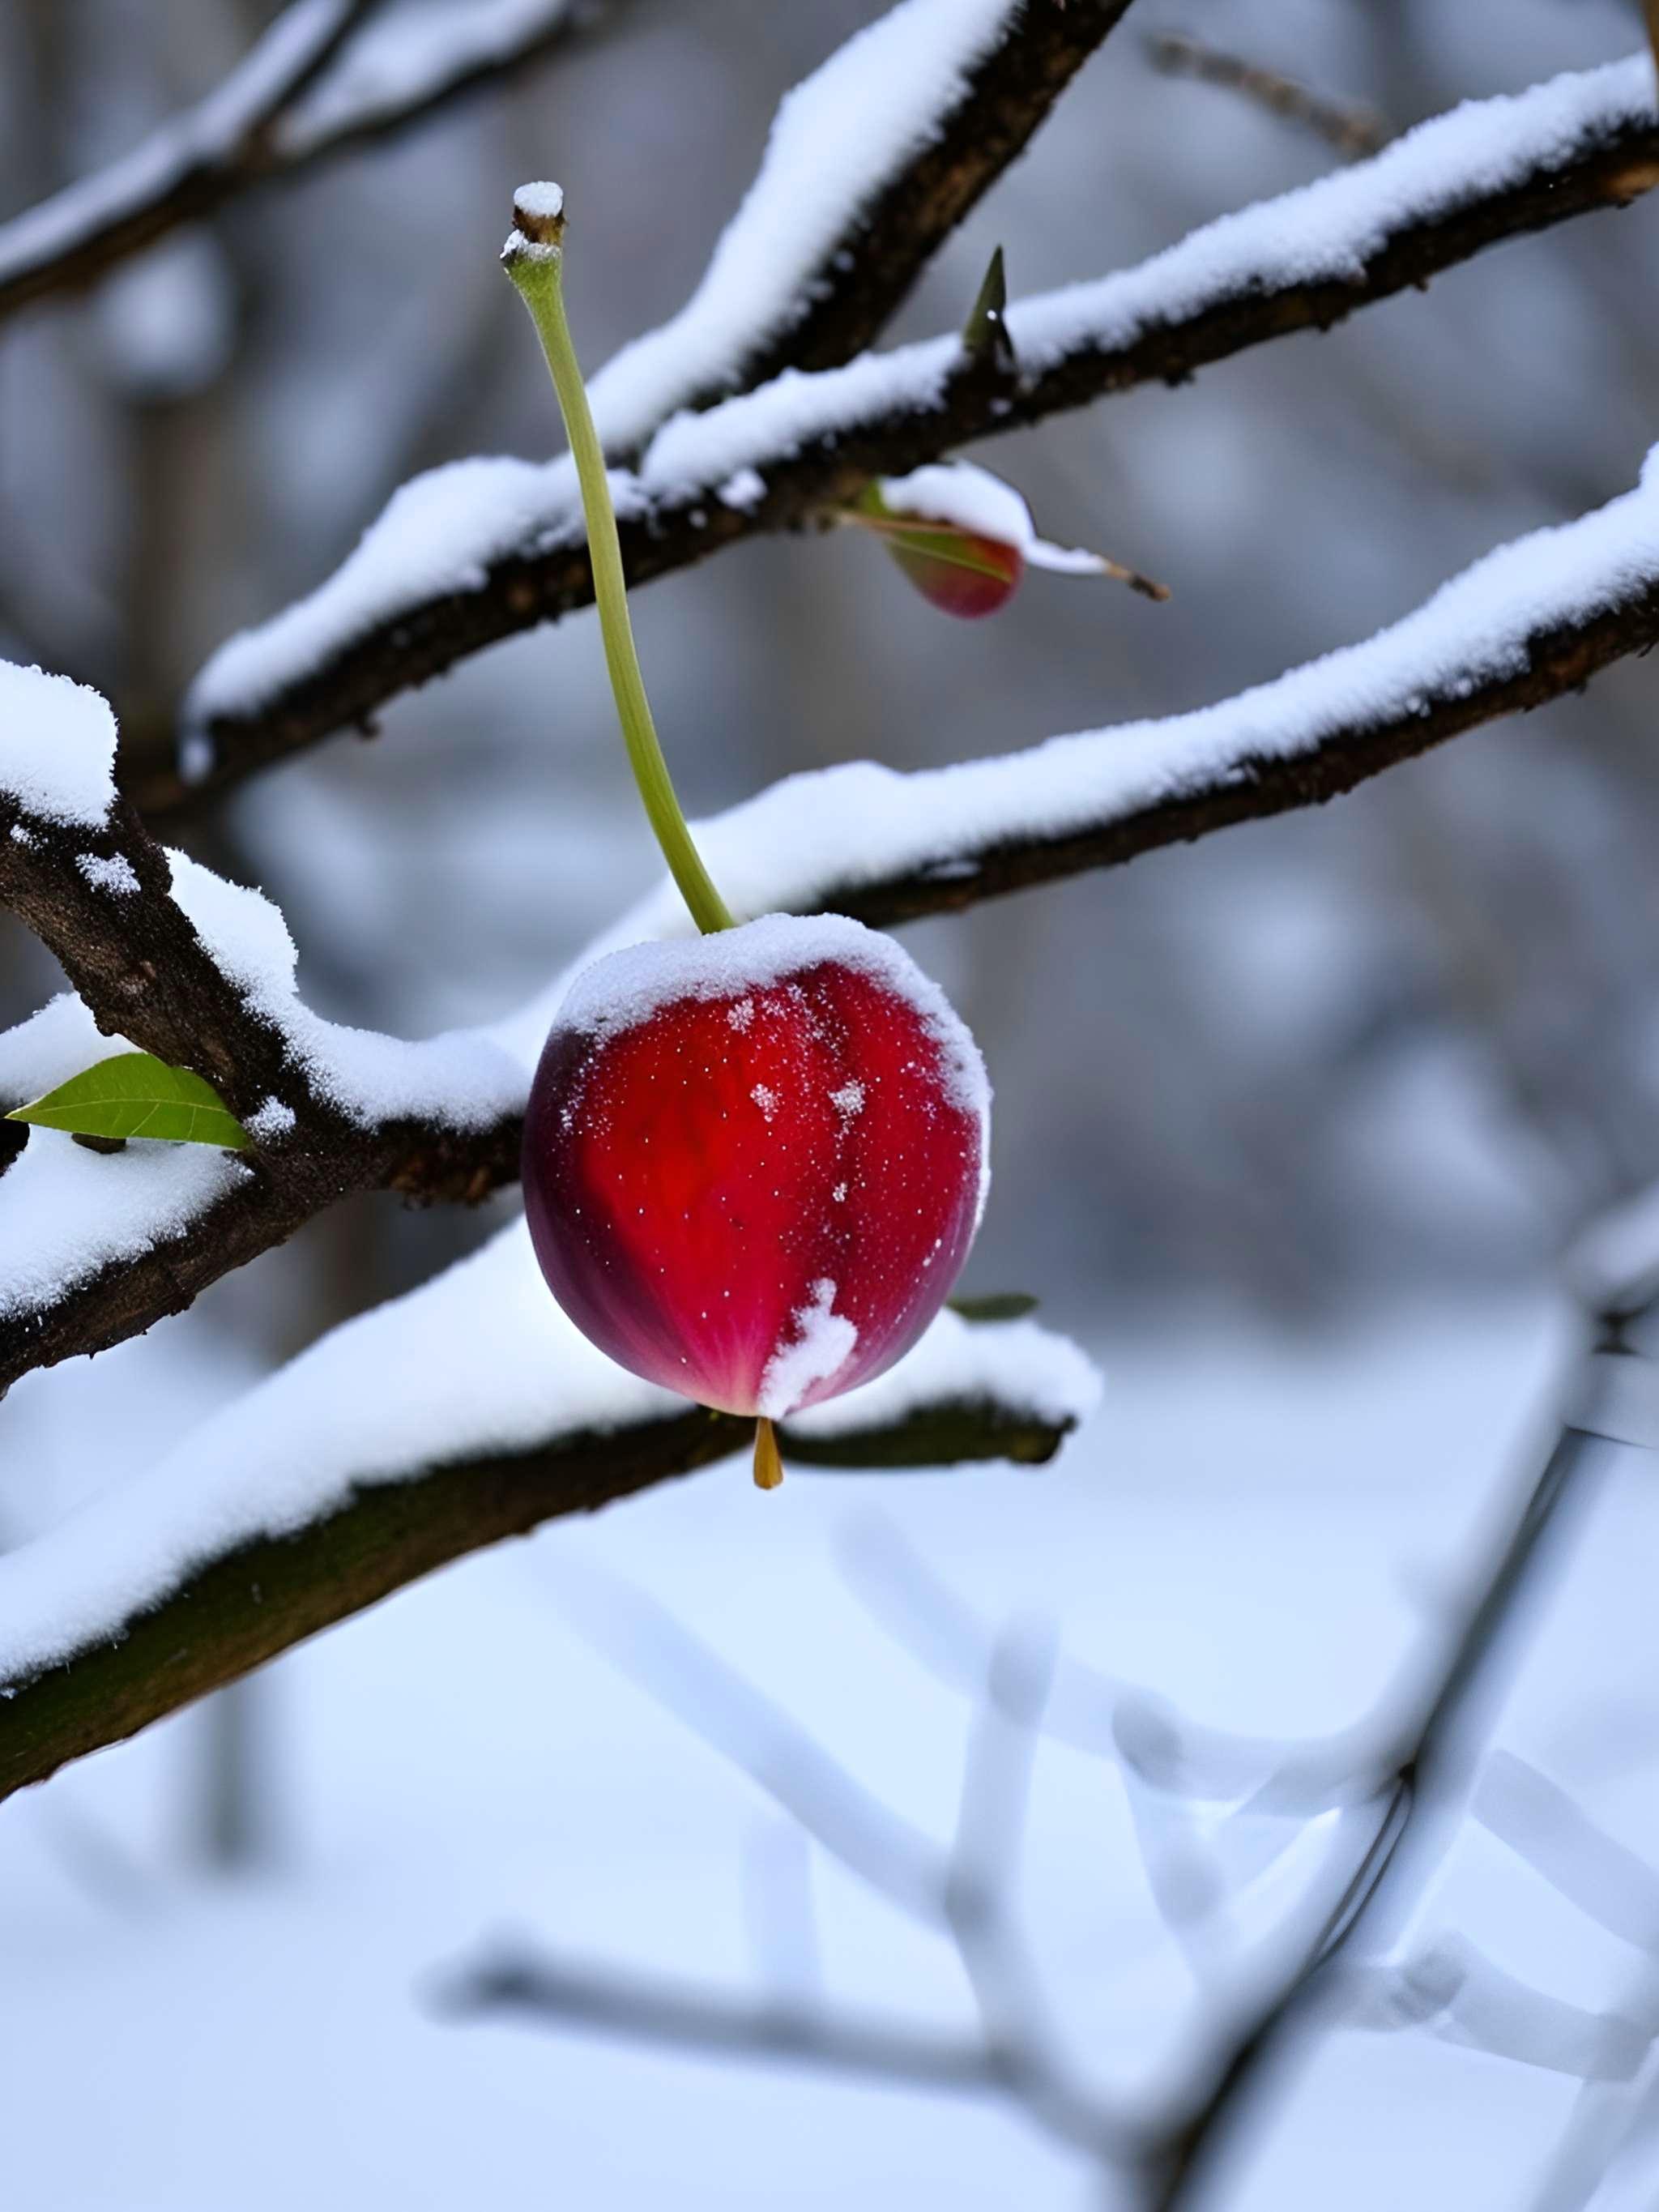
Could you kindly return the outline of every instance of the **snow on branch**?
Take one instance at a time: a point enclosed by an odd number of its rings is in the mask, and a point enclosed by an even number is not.
[[[1126,11],[1129,0],[1035,8],[1020,0],[901,0],[784,98],[757,174],[688,303],[666,322],[625,346],[590,383],[590,405],[608,453],[632,457],[667,420],[778,377],[788,381],[844,363],[875,337],[942,240],[1024,147],[1073,76]],[[219,756],[210,732],[251,701],[280,717],[283,733],[258,760],[309,742],[488,640],[454,641],[405,679],[383,669],[360,704],[324,708],[301,727],[276,696],[289,680],[380,623],[396,624],[426,605],[502,589],[518,610],[496,636],[566,609],[494,572],[503,559],[559,545],[581,571],[572,606],[592,591],[574,474],[567,455],[547,465],[493,459],[448,465],[405,485],[331,585],[261,631],[234,641],[204,672],[185,710],[181,758],[185,781],[220,781],[259,762]],[[140,794],[153,807],[181,796],[179,780],[168,776]],[[623,525],[629,538],[652,523],[643,496]],[[398,653],[416,645],[399,628]]]
[[[417,1122],[471,1131],[494,1121],[519,1094],[519,1075],[499,1051],[473,1037],[411,1044],[321,1020],[297,996],[295,947],[279,911],[260,893],[227,883],[182,854],[165,852],[112,783],[115,725],[100,697],[62,678],[5,665],[0,674],[0,896],[58,957],[99,1028],[205,1077],[240,1118],[270,1133],[273,1158],[282,1134],[303,1117],[308,1133],[330,1128],[362,1132]]]
[[[127,155],[0,226],[0,318],[56,293],[82,288],[185,223],[200,220],[245,190],[297,172],[365,139],[390,132],[471,87],[532,60],[582,26],[593,11],[580,0],[465,0],[441,11],[384,5],[384,0],[294,0],[233,73],[195,107],[169,120]]]
[[[250,1130],[258,1149],[237,1158],[136,1145],[115,1158],[94,1157],[52,1131],[36,1131],[0,1179],[0,1392],[25,1369],[100,1348],[144,1328],[352,1189],[392,1187],[417,1195],[474,1197],[514,1173],[525,1071],[489,1040],[476,1034],[410,1043],[323,1021],[303,1005],[295,988],[294,947],[279,912],[258,892],[231,884],[156,842],[112,784],[115,724],[101,698],[65,679],[0,664],[0,896],[57,956],[77,990],[0,1041],[0,1098],[18,1105],[100,1059],[134,1046],[204,1077]]]
[[[1659,642],[1659,448],[1634,489],[1574,522],[1534,532],[1487,555],[1395,625],[1221,702],[1187,713],[1055,738],[1024,750],[943,769],[902,772],[865,761],[788,778],[696,830],[699,844],[735,913],[830,910],[884,925],[949,910],[1337,795],[1388,767],[1483,723],[1574,691],[1608,662]],[[686,927],[665,884],[608,933],[603,949]],[[538,1043],[563,981],[491,1033],[517,1058]]]
[[[1072,7],[1030,6],[1026,0],[904,0],[856,33],[781,102],[756,179],[686,306],[663,325],[623,347],[592,381],[589,400],[608,453],[633,453],[671,416],[790,371],[810,371],[844,363],[876,336],[940,242],[1025,145],[1073,74],[1126,12],[1130,0],[1085,0]]]
[[[143,1726],[455,1557],[562,1514],[586,1510],[725,1456],[745,1444],[751,1424],[694,1407],[616,1367],[582,1338],[549,1297],[520,1224],[442,1276],[337,1329],[204,1425],[144,1475],[120,1484],[0,1563],[0,1796]],[[792,1466],[930,1467],[975,1460],[1046,1461],[1097,1400],[1098,1379],[1080,1351],[1029,1321],[973,1327],[948,1310],[889,1375],[787,1427],[784,1449]]]
[[[1202,366],[1295,330],[1328,327],[1362,306],[1400,293],[1492,245],[1600,207],[1623,206],[1659,181],[1652,64],[1644,56],[1500,98],[1470,103],[1420,126],[1366,162],[1211,223],[1139,266],[1018,303],[1006,316],[1019,363],[1015,380],[988,375],[952,334],[805,375],[792,369],[718,406],[666,421],[617,488],[624,557],[635,583],[680,568],[756,532],[802,526],[876,474],[900,474],[968,442],[1148,381],[1180,382]],[[182,709],[181,763],[191,785],[220,786],[372,714],[391,698],[495,641],[586,603],[592,589],[573,472],[566,459],[545,465],[499,458],[453,463],[404,484],[343,566],[308,598],[221,647],[201,672]],[[171,777],[149,794],[160,805],[183,795]]]
[[[864,762],[788,779],[698,829],[699,843],[736,912],[836,910],[883,925],[964,906],[1333,796],[1466,730],[1573,692],[1607,663],[1659,643],[1659,464],[1650,463],[1638,488],[1576,522],[1533,533],[1487,556],[1396,625],[1229,700],[1189,713],[1067,736],[1005,757],[908,775]],[[127,811],[121,836],[44,822],[0,776],[0,896],[33,915],[75,977],[114,972],[110,991],[90,1000],[110,1027],[217,1080],[218,1060],[195,1048],[190,975],[234,1054],[247,1028],[258,1048],[224,1072],[226,1097],[258,1127],[266,1101],[294,1105],[298,1128],[266,1146],[256,1177],[209,1185],[207,1171],[143,1166],[141,1146],[115,1159],[54,1164],[40,1135],[0,1176],[0,1389],[27,1368],[104,1346],[145,1328],[350,1190],[391,1187],[428,1197],[477,1198],[515,1176],[520,1110],[530,1073],[569,971],[506,1021],[417,1047],[319,1024],[292,994],[292,954],[278,917],[260,899],[185,868],[185,905],[167,931],[189,956],[169,998],[185,1026],[139,1025],[128,1006],[146,999],[147,960],[123,966],[123,946],[159,943],[148,918],[130,940],[123,930],[174,896],[157,874],[167,860]],[[72,1006],[0,1041],[0,1091],[21,1097],[66,1073],[71,1049],[96,1056],[92,1018]],[[684,910],[665,884],[626,915],[583,957],[685,928]],[[146,890],[124,898],[85,875],[80,858],[131,866]],[[4,834],[9,806],[28,842]]]

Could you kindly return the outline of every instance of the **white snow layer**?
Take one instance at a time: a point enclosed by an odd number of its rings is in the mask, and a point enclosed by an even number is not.
[[[0,1317],[40,1312],[112,1263],[136,1261],[159,1246],[187,1237],[215,1202],[250,1177],[251,1170],[234,1156],[199,1145],[132,1143],[117,1155],[98,1154],[58,1132],[33,1128],[25,1149],[0,1177]]]
[[[113,770],[118,732],[113,715],[100,694],[67,678],[0,660],[0,793],[10,798],[21,811],[41,820],[94,829],[105,823],[114,798]]]
[[[125,1038],[103,1035],[88,1010],[75,992],[64,992],[26,1021],[0,1034],[0,1113],[32,1102],[100,1060],[136,1049]]]
[[[416,1291],[348,1322],[203,1425],[142,1477],[127,1478],[43,1536],[0,1559],[0,1679],[15,1682],[86,1646],[117,1637],[132,1616],[160,1603],[195,1567],[253,1538],[293,1532],[343,1506],[354,1488],[412,1479],[437,1466],[551,1443],[563,1436],[677,1416],[685,1401],[627,1374],[588,1344],[549,1297],[521,1223]],[[888,1421],[940,1399],[987,1399],[1048,1421],[1084,1418],[1098,1398],[1098,1375],[1077,1346],[1028,1322],[971,1328],[947,1311],[888,1375],[838,1402],[836,1421],[805,1416],[802,1424],[824,1434]]]
[[[1563,166],[1593,144],[1652,113],[1653,65],[1645,54],[1506,96],[1470,102],[1419,126],[1370,160],[1218,220],[1136,267],[1015,304],[1006,320],[1024,370],[1037,374],[1073,353],[1125,346],[1147,328],[1256,289],[1360,276],[1367,260],[1401,226],[1437,218],[1539,171]],[[212,759],[202,733],[215,716],[252,713],[363,633],[443,593],[483,589],[493,560],[579,539],[582,527],[574,471],[566,456],[547,465],[495,459],[455,462],[403,485],[341,568],[307,598],[224,644],[199,672],[185,705],[188,757],[199,773]],[[955,332],[818,373],[785,372],[766,385],[697,414],[678,414],[656,431],[635,477],[612,479],[625,513],[654,501],[693,504],[735,483],[747,496],[757,475],[824,433],[846,431],[896,410],[935,406],[960,349]],[[592,387],[604,434],[617,447],[644,407],[641,351],[678,328],[678,319],[617,356]],[[726,360],[740,358],[756,325],[749,307],[726,330]],[[989,38],[993,10],[962,1],[962,24]],[[909,13],[903,7],[862,35],[871,40]],[[716,264],[748,214],[748,203],[715,254]],[[838,175],[842,116],[830,143]],[[822,71],[793,97],[802,100],[825,76]]]
[[[948,523],[960,529],[1020,548],[1035,538],[1035,526],[1024,497],[1003,479],[975,465],[959,462],[927,465],[902,477],[879,478],[878,487],[884,504],[892,514]]]
[[[112,1263],[136,1261],[160,1245],[187,1237],[215,1202],[249,1179],[249,1168],[233,1156],[207,1146],[133,1142],[117,1155],[98,1154],[56,1131],[32,1128],[25,1148],[0,1177],[0,1317],[43,1311]],[[102,1060],[135,1048],[125,1038],[101,1034],[79,996],[66,991],[27,1021],[0,1035],[0,1114],[36,1098]]]
[[[981,1055],[969,1032],[944,994],[893,938],[839,915],[798,915],[780,911],[708,936],[651,939],[598,957],[578,972],[559,1008],[556,1027],[595,1037],[611,1037],[648,1020],[660,1007],[686,999],[737,1000],[727,1017],[739,1030],[753,1018],[748,994],[768,989],[809,968],[828,962],[858,970],[915,1008],[940,1048],[943,1073],[951,1101],[981,1122],[983,1152],[988,1140],[990,1086]]]
[[[532,181],[518,187],[514,194],[514,206],[537,220],[554,222],[562,215],[563,208],[563,191],[558,184],[547,181]]]
[[[407,1117],[435,1121],[459,1130],[485,1127],[522,1104],[525,1072],[478,1031],[459,1031],[416,1042],[334,1023],[313,1012],[297,995],[295,949],[280,910],[259,891],[228,883],[179,852],[169,852],[174,896],[222,972],[238,987],[248,1005],[279,1029],[316,1093],[366,1127]]]

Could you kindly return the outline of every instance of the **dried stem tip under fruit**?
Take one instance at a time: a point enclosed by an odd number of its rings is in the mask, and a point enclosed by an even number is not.
[[[774,1424],[769,1419],[763,1418],[757,1421],[754,1449],[753,1477],[756,1486],[763,1490],[775,1489],[782,1483],[784,1473]]]

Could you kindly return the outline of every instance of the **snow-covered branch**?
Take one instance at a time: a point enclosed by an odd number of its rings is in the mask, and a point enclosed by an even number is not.
[[[682,568],[757,531],[800,527],[876,473],[898,474],[968,442],[1149,381],[1180,382],[1205,365],[1294,330],[1327,328],[1361,307],[1401,292],[1492,245],[1598,208],[1623,206],[1659,181],[1652,64],[1644,56],[1504,98],[1471,103],[1424,125],[1361,165],[1207,225],[1141,266],[1016,304],[1006,318],[1019,362],[1015,380],[988,376],[953,334],[805,375],[790,371],[707,410],[665,421],[618,489],[624,556],[635,583]],[[222,647],[200,673],[182,713],[180,763],[193,787],[220,785],[373,714],[389,699],[492,642],[586,603],[592,588],[574,479],[567,458],[544,465],[502,459],[454,463],[405,484],[339,570],[307,599]],[[613,374],[618,446],[633,441],[647,420],[628,349],[595,384],[602,422]],[[146,796],[158,805],[181,795],[170,779]]]
[[[0,227],[0,318],[51,295],[82,288],[183,225],[203,219],[245,191],[295,173],[370,137],[388,134],[467,89],[538,58],[592,17],[586,0],[461,0],[445,9],[413,11],[380,0],[294,0],[232,75],[191,111],[173,118],[112,166],[64,189]]]
[[[665,422],[781,375],[841,367],[874,339],[942,241],[1027,144],[1069,81],[1128,9],[1127,0],[903,0],[857,33],[781,100],[756,177],[686,305],[665,322],[622,348],[590,384],[590,404],[608,453],[635,457]]]
[[[516,1174],[520,1110],[535,1060],[569,972],[501,1024],[416,1045],[321,1024],[296,998],[286,929],[267,902],[177,861],[171,891],[157,883],[158,852],[128,811],[110,815],[106,760],[80,824],[51,820],[45,799],[21,789],[28,756],[20,745],[1,801],[35,846],[0,835],[0,894],[35,915],[73,975],[88,975],[103,1019],[224,1085],[228,1099],[270,1133],[258,1175],[236,1164],[161,1168],[146,1146],[96,1162],[45,1132],[0,1176],[0,1388],[28,1368],[108,1345],[145,1327],[350,1190],[392,1186],[422,1196],[477,1198]],[[946,911],[1330,797],[1463,731],[1574,691],[1608,662],[1659,642],[1659,468],[1635,489],[1577,522],[1539,532],[1492,553],[1394,627],[1233,698],[1185,714],[1066,736],[1003,757],[908,775],[864,762],[791,778],[698,829],[699,843],[736,912],[836,910],[882,924]],[[0,1041],[0,1091],[20,1101],[114,1047],[73,1000]],[[122,948],[148,945],[154,927],[180,960],[155,1024],[130,1014]],[[665,885],[621,920],[591,953],[685,928],[684,908]],[[248,1059],[224,1066],[191,1038],[190,978],[232,1053],[246,1035]],[[134,895],[108,888],[124,864],[153,889]],[[183,912],[139,920],[138,907],[171,902]],[[56,777],[71,754],[42,743]]]
[[[752,1424],[696,1407],[626,1373],[587,1344],[546,1294],[521,1224],[443,1275],[337,1329],[193,1434],[143,1477],[127,1478],[52,1531],[0,1560],[0,1796],[137,1729],[455,1557],[562,1514],[590,1510],[665,1478],[694,1471],[746,1446]],[[783,1449],[792,1467],[935,1467],[972,1460],[1046,1461],[1094,1401],[1098,1384],[1088,1361],[1068,1341],[1028,1322],[972,1326],[948,1310],[888,1375],[788,1425]]]
[[[488,1038],[469,1036],[411,1044],[320,1020],[297,996],[295,950],[279,912],[259,894],[229,884],[156,842],[112,784],[116,725],[101,698],[65,679],[0,664],[0,896],[56,955],[76,988],[0,1041],[0,1098],[19,1105],[100,1059],[135,1046],[204,1077],[247,1127],[257,1149],[242,1156],[141,1146],[115,1158],[94,1158],[46,1130],[7,1161],[0,1198],[0,1392],[24,1370],[103,1346],[143,1328],[351,1190],[392,1187],[420,1196],[474,1197],[514,1173],[525,1071]]]

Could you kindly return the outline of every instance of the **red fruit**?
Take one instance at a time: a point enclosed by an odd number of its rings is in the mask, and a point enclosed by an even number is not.
[[[1151,579],[1097,554],[1053,545],[1038,537],[1024,500],[1012,486],[970,463],[927,465],[901,478],[877,478],[841,515],[842,520],[879,535],[899,565],[932,605],[951,614],[972,618],[994,613],[1008,602],[1028,566],[1073,575],[1111,575],[1153,599],[1168,599],[1168,591]]]
[[[778,1419],[881,1373],[909,1348],[940,1308],[967,1255],[988,1182],[988,1090],[977,1048],[946,1000],[894,941],[845,918],[775,916],[694,940],[641,945],[599,961],[575,981],[550,1033],[531,1091],[522,1166],[529,1227],[543,1272],[560,1305],[593,1343],[634,1373],[720,1410]]]
[[[898,564],[933,606],[960,617],[976,618],[997,612],[1010,599],[1024,573],[1024,559],[1015,545],[946,526],[932,528],[920,525],[889,533],[886,543]]]

